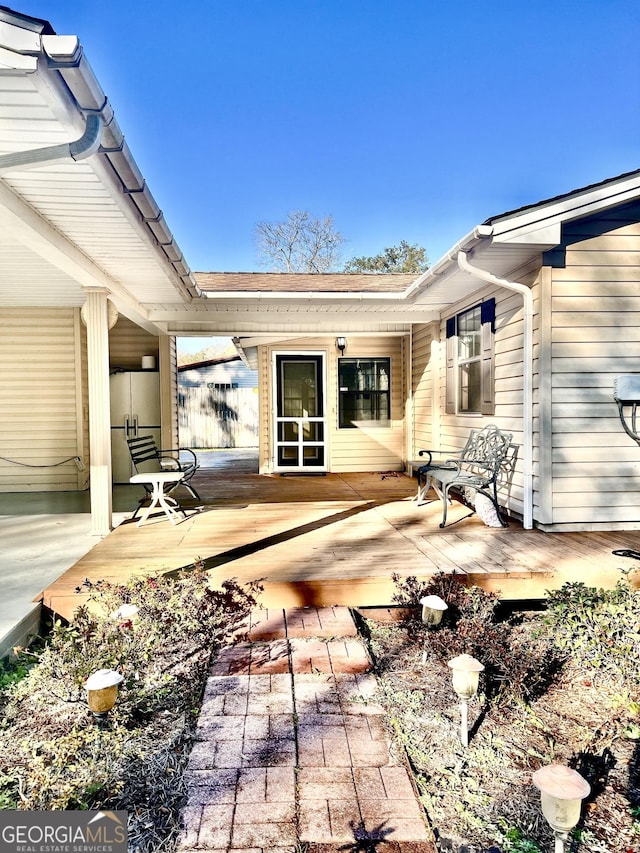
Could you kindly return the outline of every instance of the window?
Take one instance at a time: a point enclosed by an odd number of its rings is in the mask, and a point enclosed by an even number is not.
[[[471,413],[494,414],[494,343],[495,321],[495,299],[490,299],[447,320],[446,329],[447,346],[446,413]]]
[[[354,428],[362,426],[390,427],[390,379],[391,371],[390,358],[361,359],[351,358],[338,358],[339,409],[339,428]]]

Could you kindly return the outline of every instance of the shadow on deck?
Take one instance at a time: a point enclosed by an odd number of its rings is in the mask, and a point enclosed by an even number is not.
[[[450,511],[450,524],[442,531],[438,526],[442,511],[438,501],[419,507],[412,501],[416,481],[403,475],[382,473],[332,474],[325,476],[260,476],[244,465],[200,469],[193,482],[202,498],[201,508],[185,498],[186,519],[173,526],[161,515],[140,526],[126,520],[43,592],[43,604],[67,620],[84,597],[74,591],[85,579],[122,581],[134,574],[174,571],[202,558],[215,586],[231,576],[241,581],[264,578],[265,590],[260,602],[266,606],[288,607],[314,605],[384,606],[391,603],[394,590],[391,574],[427,576],[441,570],[465,575],[470,582],[499,592],[506,599],[535,599],[568,580],[581,580],[590,585],[614,586],[621,567],[634,561],[611,555],[614,549],[640,547],[640,532],[554,534],[525,530],[514,520],[507,529],[489,528],[458,503]]]

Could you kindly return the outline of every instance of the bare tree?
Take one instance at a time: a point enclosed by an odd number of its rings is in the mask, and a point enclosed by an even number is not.
[[[346,240],[341,233],[336,231],[331,214],[322,219],[310,215],[307,211],[296,210],[288,213],[286,221],[277,223],[259,222],[256,227],[256,239],[261,265],[269,266],[273,271],[319,273],[336,270],[341,257],[340,248]]]

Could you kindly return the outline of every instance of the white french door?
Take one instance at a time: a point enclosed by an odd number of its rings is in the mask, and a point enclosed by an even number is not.
[[[325,412],[325,372],[324,353],[274,353],[273,367],[274,373],[273,387],[275,395],[274,458],[275,472],[323,472],[327,470],[327,451],[326,442],[327,428]]]

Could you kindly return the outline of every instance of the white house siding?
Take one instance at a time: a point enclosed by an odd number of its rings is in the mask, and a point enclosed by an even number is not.
[[[347,348],[343,356],[367,358],[386,357],[391,358],[391,427],[372,427],[349,429],[338,429],[338,403],[337,370],[339,353],[335,345],[335,335],[329,338],[303,339],[260,348],[260,413],[261,417],[260,444],[261,472],[271,470],[272,461],[271,436],[272,423],[271,380],[271,363],[272,353],[302,352],[309,351],[326,353],[327,386],[326,392],[326,408],[328,423],[328,469],[333,472],[368,472],[402,470],[404,459],[404,404],[405,398],[403,356],[401,337],[351,337],[347,336]],[[268,395],[262,392],[268,386]]]
[[[438,397],[437,389],[438,353],[438,328],[435,324],[414,326],[412,337],[412,423],[413,445],[408,454],[410,458],[417,458],[418,451],[423,448],[431,448],[439,446],[439,442],[433,408],[434,398]]]
[[[118,367],[128,370],[139,370],[142,366],[142,357],[147,355],[155,357],[158,364],[159,352],[159,339],[121,315],[114,327],[109,331],[109,361],[111,367]]]
[[[455,451],[463,446],[471,429],[479,429],[490,423],[496,424],[502,430],[513,433],[513,442],[518,451],[515,473],[509,483],[502,486],[500,493],[500,503],[517,516],[523,512],[522,444],[523,358],[523,301],[520,295],[502,288],[488,287],[454,306],[444,315],[437,330],[430,326],[415,326],[413,336],[414,445],[412,457],[417,459],[417,452],[424,447]],[[466,414],[446,414],[446,319],[492,297],[496,299],[495,342],[495,411],[494,415]],[[530,285],[535,273],[532,269],[514,271],[510,278]],[[437,366],[431,363],[437,359]]]
[[[599,220],[583,220],[565,229],[566,257],[561,251],[550,254],[546,259],[550,267],[550,328],[546,330],[552,368],[551,412],[553,481],[552,494],[552,524],[556,530],[640,529],[640,447],[623,432],[612,391],[614,378],[622,374],[640,372],[640,206],[617,209]]]
[[[1,311],[0,358],[0,393],[3,401],[0,410],[0,483],[1,492],[56,491],[76,490],[85,486],[86,472],[80,472],[72,457],[84,456],[82,395],[77,390],[82,387],[82,353],[79,312],[72,308],[6,308]]]
[[[177,359],[177,348],[175,336],[162,335],[158,340],[159,350],[160,395],[161,399],[161,439],[163,447],[175,448],[179,446],[178,388]]]

